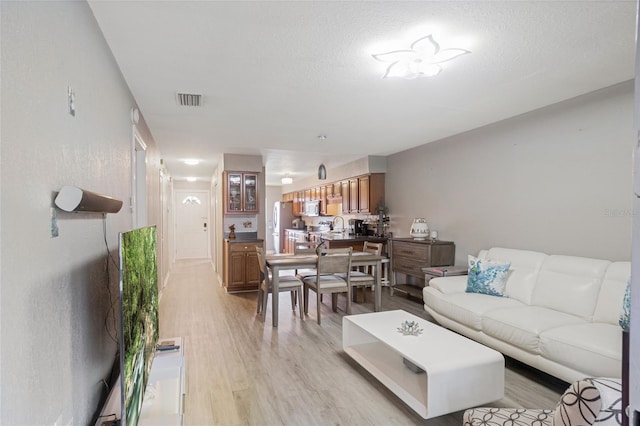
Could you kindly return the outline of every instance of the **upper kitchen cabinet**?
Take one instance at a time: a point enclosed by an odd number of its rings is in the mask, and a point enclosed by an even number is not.
[[[360,176],[344,181],[342,187],[343,213],[360,214],[366,214],[375,213],[377,207],[384,204],[385,196],[385,189],[384,174],[379,173]],[[345,197],[345,188],[349,193]],[[348,207],[345,201],[348,200]]]
[[[224,171],[225,185],[225,213],[230,214],[255,214],[259,213],[258,195],[258,176],[256,173],[242,172],[230,172]]]
[[[345,180],[347,181],[342,181],[340,182],[341,188],[340,193],[341,191],[342,203],[342,212],[343,214],[347,214],[351,213],[350,206],[350,189],[349,180]]]
[[[372,173],[335,182],[282,195],[283,201],[294,201],[294,216],[304,215],[304,203],[307,202],[320,200],[320,214],[329,214],[326,208],[329,204],[333,205],[342,203],[341,207],[331,213],[334,214],[375,214],[378,205],[384,205],[385,197],[385,173]]]

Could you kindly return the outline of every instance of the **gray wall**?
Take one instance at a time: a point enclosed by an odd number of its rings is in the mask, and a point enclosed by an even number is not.
[[[439,238],[456,242],[456,263],[465,264],[467,255],[495,246],[535,250],[553,254],[564,254],[618,260],[629,260],[631,247],[631,175],[633,138],[633,82],[627,82],[481,128],[393,155],[388,158],[386,182],[386,200],[390,209],[392,229],[395,236],[407,237],[414,217],[425,217],[431,228],[439,231]]]
[[[135,104],[86,2],[3,2],[1,8],[2,132],[1,249],[0,313],[2,342],[0,351],[0,424],[88,424],[98,406],[98,400],[115,357],[116,347],[106,328],[114,333],[110,304],[118,298],[118,272],[112,261],[108,262],[101,215],[58,213],[59,237],[50,238],[51,207],[54,195],[63,185],[70,184],[125,200],[122,211],[106,216],[106,238],[111,254],[117,263],[118,232],[129,229],[132,221],[128,203],[131,193],[131,163],[130,152],[132,133],[130,110]],[[156,223],[158,216],[159,154],[142,120],[140,126],[148,147],[149,223]],[[70,84],[76,95],[76,117],[67,113],[67,88]]]

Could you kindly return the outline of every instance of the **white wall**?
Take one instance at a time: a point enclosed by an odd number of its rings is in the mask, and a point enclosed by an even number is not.
[[[117,347],[105,329],[105,317],[112,332],[110,304],[118,298],[118,272],[112,261],[107,262],[102,215],[58,213],[59,237],[50,238],[51,208],[55,194],[63,185],[70,184],[125,200],[122,210],[106,217],[106,238],[111,254],[117,263],[118,232],[129,229],[132,223],[128,200],[131,195],[131,161],[130,154],[132,131],[130,112],[135,103],[86,3],[73,1],[43,2],[2,2],[1,7],[2,136],[1,251],[0,311],[2,343],[0,350],[1,395],[0,424],[88,424],[98,406],[98,401],[104,386],[101,382],[110,372]],[[148,179],[158,176],[158,153],[142,122],[146,143],[150,145]],[[150,221],[157,221],[159,185],[153,182],[148,207]],[[70,84],[76,94],[76,117],[67,113],[67,88]]]
[[[629,260],[631,245],[631,157],[633,142],[633,81],[621,84],[481,128],[393,155],[387,159],[386,200],[391,214],[391,229],[396,237],[407,237],[413,217],[425,217],[432,228],[438,231],[441,239],[454,241],[456,245],[456,263],[465,264],[467,254],[476,254],[480,249],[498,246],[535,250],[553,254],[565,254],[616,260]]]

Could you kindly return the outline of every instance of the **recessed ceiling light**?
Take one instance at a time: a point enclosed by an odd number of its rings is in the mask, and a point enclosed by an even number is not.
[[[198,179],[195,177],[187,177],[186,180],[190,182],[194,182]]]
[[[198,165],[200,162],[200,160],[196,159],[187,159],[183,160],[184,164],[189,165]]]

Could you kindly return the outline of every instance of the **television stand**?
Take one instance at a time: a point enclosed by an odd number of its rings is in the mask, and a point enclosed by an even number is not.
[[[186,367],[184,355],[184,339],[179,337],[175,338],[159,339],[159,346],[166,341],[173,341],[173,345],[179,348],[171,350],[156,350],[144,397],[138,424],[142,426],[147,425],[182,425],[182,419],[184,408],[184,399],[186,392]],[[103,408],[100,416],[94,426],[115,426],[121,424],[121,405],[120,378],[118,378]],[[108,417],[114,413],[118,418]]]

